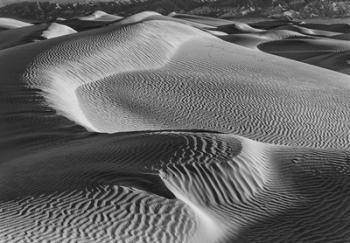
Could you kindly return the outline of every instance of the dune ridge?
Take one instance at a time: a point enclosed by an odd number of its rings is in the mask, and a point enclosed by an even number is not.
[[[46,95],[48,103],[51,104],[60,112],[91,130],[96,131],[100,131],[86,119],[79,106],[79,102],[76,97],[75,90],[83,84],[87,84],[107,77],[117,72],[123,73],[138,70],[156,69],[166,64],[179,46],[181,44],[192,37],[189,33],[197,31],[186,27],[176,33],[178,26],[172,23],[168,23],[170,28],[179,36],[163,33],[161,35],[149,29],[157,27],[157,22],[153,22],[149,25],[140,24],[137,26],[125,27],[125,29],[105,34],[103,37],[96,36],[96,41],[101,45],[94,49],[88,54],[85,49],[77,49],[73,47],[80,44],[74,42],[66,43],[66,48],[71,49],[73,52],[63,60],[59,60],[51,59],[48,64],[46,57],[55,57],[55,52],[59,51],[60,47],[53,49],[39,57],[33,64],[33,70],[28,70],[27,77],[29,81],[29,86],[35,88],[40,88]],[[129,45],[130,39],[136,32],[141,38]],[[107,45],[112,42],[118,42],[118,45]],[[47,80],[51,80],[49,84],[44,83]],[[130,50],[138,51],[130,54]],[[44,63],[40,63],[41,59],[45,59]],[[198,32],[201,36],[206,34]],[[84,39],[80,42],[84,45]],[[59,70],[69,70],[62,72]],[[70,110],[66,110],[68,106]]]
[[[73,34],[78,32],[67,26],[61,24],[53,23],[48,27],[48,29],[44,31],[43,32],[41,36],[47,39],[54,38],[65,35]]]

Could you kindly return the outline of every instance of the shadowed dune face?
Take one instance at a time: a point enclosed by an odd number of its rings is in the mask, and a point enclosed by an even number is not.
[[[25,44],[33,42],[33,41],[42,39],[41,35],[43,31],[47,29],[48,25],[49,24],[39,24],[41,25],[37,25],[19,28],[2,31],[0,33],[0,50]]]
[[[232,21],[178,14],[163,16],[153,12],[145,12],[116,21],[118,17],[98,12],[89,17],[64,21],[77,26],[76,30],[97,28],[77,34],[63,26],[43,24],[0,32],[0,49],[0,105],[0,242],[177,242],[181,243],[252,242],[350,242],[349,206],[350,196],[349,109],[349,80],[348,67],[346,34],[338,34],[324,26],[288,24],[279,22],[257,24],[262,30]],[[45,30],[52,39],[28,43]],[[347,26],[338,26],[335,32],[340,32]],[[220,33],[221,39],[213,36]]]
[[[348,41],[329,38],[307,39],[300,39],[296,38],[294,39],[288,39],[277,41],[273,41],[260,44],[258,48],[266,52],[277,55],[311,64],[333,70],[347,74],[350,74],[350,69],[349,62],[348,53],[350,49],[350,45]]]
[[[274,30],[272,31],[263,31],[259,33],[255,33],[235,34],[231,34],[224,36],[221,37],[223,40],[243,46],[251,48],[258,49],[260,45],[264,43],[268,43],[279,40],[292,39],[299,37],[302,38],[308,38],[308,37],[298,32],[287,30]],[[266,52],[271,53],[271,52],[266,51]]]

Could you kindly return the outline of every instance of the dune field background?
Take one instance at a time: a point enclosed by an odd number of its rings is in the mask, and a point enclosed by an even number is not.
[[[0,236],[0,242],[219,242],[350,242],[350,26],[347,18],[339,18],[331,23],[320,19],[304,20],[285,14],[259,18],[223,18],[203,16],[180,12],[161,13],[153,11],[145,11],[126,16],[98,10],[82,16],[43,21],[0,15]]]

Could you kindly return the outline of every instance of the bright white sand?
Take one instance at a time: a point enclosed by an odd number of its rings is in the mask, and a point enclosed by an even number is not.
[[[77,33],[78,32],[68,26],[62,25],[63,24],[52,23],[48,28],[47,30],[43,31],[42,35],[40,35],[44,38],[49,39],[58,37],[75,33]]]

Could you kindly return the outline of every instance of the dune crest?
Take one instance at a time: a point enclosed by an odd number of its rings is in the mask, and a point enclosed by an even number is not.
[[[61,114],[92,131],[111,133],[124,131],[168,129],[203,129],[234,133],[261,141],[290,145],[306,145],[320,147],[349,147],[344,141],[350,140],[346,134],[348,117],[343,111],[348,109],[348,97],[345,93],[349,88],[348,76],[312,66],[301,63],[252,50],[225,42],[209,34],[191,27],[169,21],[150,20],[145,22],[126,26],[112,25],[91,36],[64,41],[39,55],[34,61],[24,76],[30,87],[42,90],[47,103]],[[300,122],[303,120],[315,127],[312,132]],[[334,104],[335,108],[323,105],[325,101]],[[262,101],[265,105],[263,109],[259,108]],[[312,138],[305,140],[305,133]],[[56,56],[64,51],[66,55]]]
[[[33,63],[32,68],[26,75],[29,82],[30,87],[41,89],[44,93],[48,103],[50,104],[61,113],[80,124],[94,131],[102,131],[95,127],[86,117],[80,107],[79,101],[76,94],[76,89],[84,84],[88,84],[96,81],[105,79],[109,76],[119,73],[157,69],[167,64],[181,44],[192,38],[193,34],[201,36],[206,34],[194,29],[169,22],[167,27],[171,28],[171,32],[162,28],[163,22],[152,21],[145,24],[140,24],[123,28],[105,33],[101,36],[97,35],[93,38],[102,45],[96,47],[90,46],[90,53],[86,53],[85,49],[76,49],[75,45],[80,44],[73,42],[66,42],[64,48],[71,50],[71,53],[62,60],[59,55],[56,60],[54,52],[59,52],[61,47],[54,48],[43,54]],[[82,46],[87,45],[83,38],[80,42]],[[162,29],[162,33],[153,30]],[[113,26],[108,29],[113,30]],[[46,59],[50,56],[51,60]],[[130,53],[130,50],[136,51]],[[137,34],[137,38],[133,37]]]
[[[112,15],[100,10],[98,10],[96,11],[90,15],[78,18],[79,20],[88,21],[116,21],[121,19],[124,18],[116,15]]]
[[[30,26],[33,24],[25,22],[19,20],[8,18],[0,18],[0,28],[9,29],[14,29],[23,27]]]
[[[53,23],[48,27],[48,29],[44,31],[43,32],[41,36],[44,38],[49,39],[59,37],[65,35],[73,34],[78,32],[67,26],[61,24]]]

